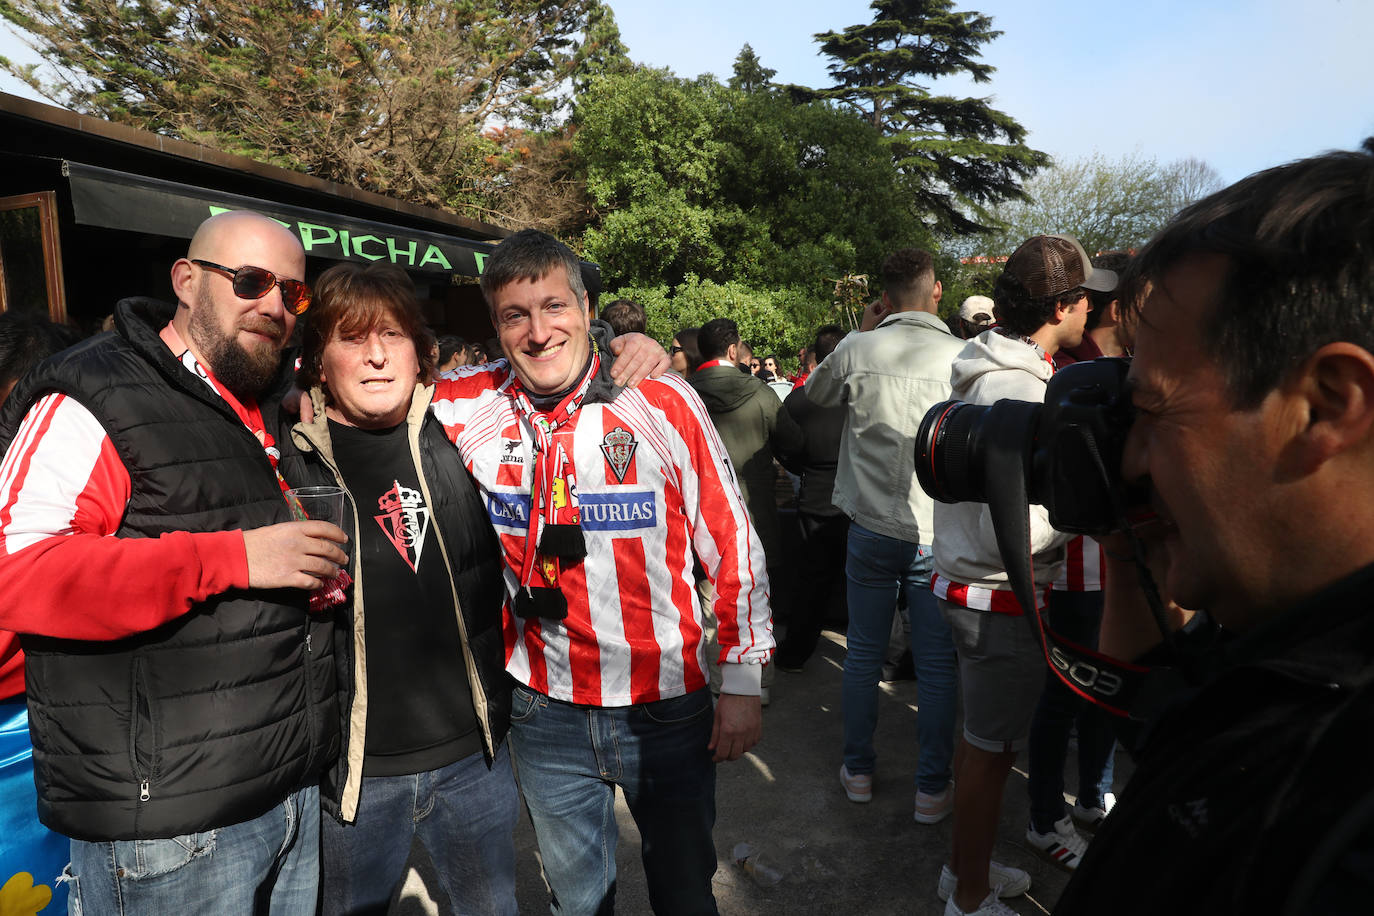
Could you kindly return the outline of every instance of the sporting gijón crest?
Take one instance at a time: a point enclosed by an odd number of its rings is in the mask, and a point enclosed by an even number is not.
[[[618,483],[624,483],[625,476],[638,446],[633,434],[618,426],[604,436],[601,448],[611,471]]]
[[[386,535],[413,571],[417,570],[430,520],[430,509],[425,506],[422,493],[394,482],[393,488],[387,491],[378,501],[379,515],[373,516]]]

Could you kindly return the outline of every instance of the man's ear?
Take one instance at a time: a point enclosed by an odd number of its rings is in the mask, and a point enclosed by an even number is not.
[[[1336,342],[1320,348],[1305,361],[1296,380],[1297,394],[1305,400],[1307,423],[1296,439],[1307,468],[1314,469],[1323,462],[1348,450],[1370,445],[1374,435],[1374,354],[1350,342]]]
[[[932,296],[932,303],[937,306],[941,300],[943,293],[942,283],[938,279],[934,281]]]
[[[725,354],[725,358],[732,363],[738,363],[739,347],[738,343],[733,343],[728,346]]]
[[[171,270],[171,276],[172,288],[181,306],[187,306],[196,301],[197,296],[196,285],[196,271],[193,265],[187,258],[182,258],[173,263]]]

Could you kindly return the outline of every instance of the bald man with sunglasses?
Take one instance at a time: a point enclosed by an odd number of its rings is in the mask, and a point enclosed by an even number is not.
[[[115,328],[41,363],[16,389],[0,419],[0,627],[20,632],[24,649],[40,821],[72,839],[71,893],[84,912],[314,913],[318,886],[319,774],[339,751],[339,720],[331,613],[314,592],[347,562],[344,532],[323,521],[294,521],[277,467],[275,399],[262,397],[282,377],[281,352],[310,298],[302,246],[291,232],[259,214],[239,210],[207,219],[170,271],[176,305],[138,298],[119,302]]]

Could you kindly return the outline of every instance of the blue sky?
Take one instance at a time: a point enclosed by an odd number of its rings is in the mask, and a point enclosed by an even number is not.
[[[1030,144],[1062,159],[1097,150],[1112,157],[1136,153],[1165,161],[1194,155],[1213,165],[1229,183],[1257,169],[1333,148],[1351,148],[1374,132],[1374,3],[1367,0],[1155,0],[1148,4],[1110,0],[981,0],[968,5],[992,16],[1004,35],[984,48],[984,59],[998,69],[989,84],[952,80],[939,91],[985,96],[1028,128]],[[780,81],[820,86],[827,75],[812,34],[871,20],[865,0],[698,0],[673,5],[661,0],[610,0],[633,59],[687,76],[710,72],[727,79],[739,48],[748,41]],[[0,54],[26,61],[33,58],[13,37],[0,28]],[[0,76],[0,91],[22,91],[16,80]]]
[[[1333,148],[1352,148],[1374,132],[1374,3],[1363,0],[1160,0],[1146,4],[1114,0],[973,0],[955,5],[989,14],[1004,35],[984,48],[984,59],[998,69],[988,84],[951,80],[941,91],[992,97],[993,104],[1028,127],[1030,145],[1062,158],[1096,150],[1113,157],[1136,153],[1166,161],[1193,155],[1208,162],[1229,182],[1266,167]],[[828,76],[812,35],[872,19],[866,0],[699,0],[670,7],[659,0],[610,0],[632,59],[690,76],[709,71],[725,80],[741,46],[747,41],[780,81],[819,86]]]

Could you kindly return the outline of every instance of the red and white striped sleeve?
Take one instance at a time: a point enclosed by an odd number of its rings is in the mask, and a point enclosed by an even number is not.
[[[118,639],[151,629],[186,612],[196,602],[223,591],[248,585],[246,552],[241,531],[204,533],[172,532],[156,538],[115,538],[131,492],[130,476],[100,423],[78,402],[62,394],[49,394],[30,407],[0,465],[0,628],[25,633],[84,640]]]
[[[664,397],[659,405],[687,452],[678,468],[685,511],[692,520],[693,547],[714,587],[713,611],[717,620],[725,693],[758,693],[762,665],[769,660],[774,644],[765,554],[760,540],[750,520],[723,445],[698,394],[687,384],[666,375],[659,381],[668,383],[675,396]]]

